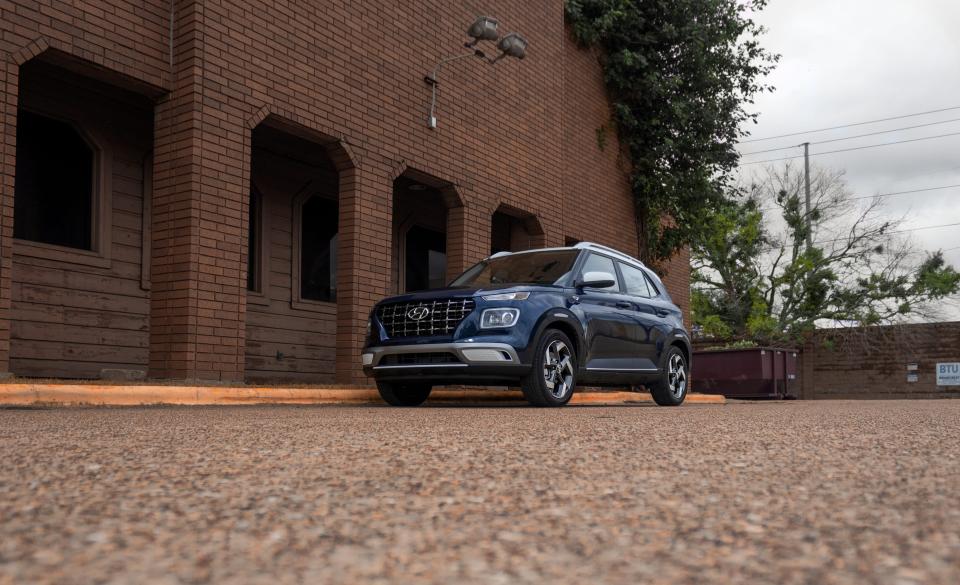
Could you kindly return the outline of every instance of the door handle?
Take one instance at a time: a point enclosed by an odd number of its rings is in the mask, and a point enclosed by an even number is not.
[[[664,317],[670,314],[670,311],[666,309],[658,308],[656,309],[655,310],[657,315],[661,317]]]
[[[617,301],[616,303],[616,307],[619,308],[627,309],[628,308],[632,308],[633,304],[629,302],[625,301]]]

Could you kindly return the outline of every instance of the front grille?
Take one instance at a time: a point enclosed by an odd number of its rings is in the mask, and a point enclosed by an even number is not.
[[[378,365],[385,366],[412,365],[434,365],[443,364],[460,363],[460,361],[454,354],[447,352],[417,352],[419,353],[396,354],[385,355]]]
[[[441,299],[433,301],[419,301],[387,304],[380,306],[377,310],[377,316],[390,338],[426,336],[439,336],[452,335],[459,323],[475,309],[475,301],[471,299]],[[408,314],[415,309],[427,311],[421,319],[415,319]]]

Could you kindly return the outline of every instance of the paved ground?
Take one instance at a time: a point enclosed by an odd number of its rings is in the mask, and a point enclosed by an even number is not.
[[[647,406],[540,410],[520,407],[392,409],[377,407],[187,407],[112,409],[0,410],[0,583],[374,583],[533,582],[590,583],[960,583],[960,401],[731,404],[670,409]]]

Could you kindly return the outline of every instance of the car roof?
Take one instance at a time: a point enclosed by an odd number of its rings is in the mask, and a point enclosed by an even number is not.
[[[642,261],[610,247],[590,242],[580,242],[572,246],[542,248],[511,252],[505,251],[494,254],[487,258],[497,258],[506,256],[545,251],[580,250],[587,250],[600,252],[616,258],[639,266],[649,271]]]
[[[658,286],[658,291],[661,296],[672,301],[664,283],[657,273],[648,267],[640,260],[610,247],[590,242],[580,242],[571,246],[561,247],[539,248],[513,252],[505,251],[496,253],[488,257],[487,259],[538,252],[549,251],[581,251],[585,250],[602,253],[608,256],[633,265],[643,270]]]

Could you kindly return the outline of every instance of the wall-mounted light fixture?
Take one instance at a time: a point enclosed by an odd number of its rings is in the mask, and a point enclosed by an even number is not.
[[[437,120],[435,115],[438,81],[437,76],[442,66],[449,62],[473,56],[484,60],[493,66],[504,57],[524,58],[528,44],[527,40],[517,33],[509,33],[499,40],[498,23],[497,19],[486,16],[481,16],[476,19],[467,30],[467,35],[473,38],[472,42],[465,43],[465,47],[473,50],[472,52],[452,56],[440,60],[434,68],[431,74],[424,77],[424,81],[431,86],[432,92],[430,110],[428,121],[428,127],[434,130],[437,126]],[[498,41],[497,48],[500,52],[495,58],[490,58],[481,50],[475,47],[482,41]]]

